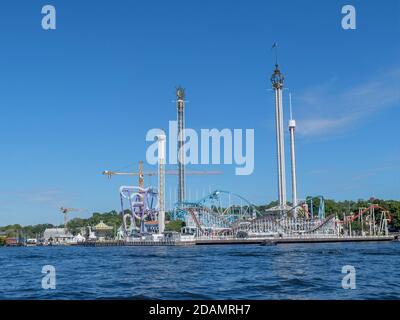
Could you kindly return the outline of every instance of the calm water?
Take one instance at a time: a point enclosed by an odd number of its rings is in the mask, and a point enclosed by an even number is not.
[[[102,248],[58,247],[0,248],[0,299],[102,299],[106,298],[135,299],[400,299],[400,242],[387,243],[336,244],[257,246],[197,246],[184,248],[174,247],[108,247]],[[42,290],[41,285],[43,265],[53,265],[57,271],[56,290]],[[343,275],[341,271],[343,265],[353,265],[357,270],[356,290],[343,290],[341,284]]]

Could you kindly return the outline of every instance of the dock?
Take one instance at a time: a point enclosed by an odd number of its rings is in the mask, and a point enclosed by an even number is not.
[[[133,241],[113,240],[106,240],[102,241],[87,241],[76,244],[81,246],[90,247],[97,247],[120,246],[190,246],[196,243],[193,241],[187,241],[165,240],[157,240],[159,241],[151,240],[137,240]]]
[[[302,243],[322,243],[353,242],[384,242],[397,240],[397,236],[354,236],[350,237],[323,237],[301,238],[282,238],[274,241],[278,244]]]
[[[246,244],[251,244],[272,245],[281,244],[304,243],[322,243],[357,242],[375,242],[377,241],[382,242],[393,241],[398,238],[395,236],[364,236],[342,237],[337,237],[319,236],[317,237],[293,237],[271,238],[259,238],[231,239],[199,239],[195,240],[196,245],[223,245]]]
[[[90,247],[124,246],[178,246],[182,247],[197,245],[267,245],[290,244],[332,243],[369,242],[386,242],[398,240],[398,235],[383,235],[381,236],[370,236],[334,237],[324,236],[306,237],[256,238],[224,238],[220,237],[216,238],[211,237],[207,238],[204,237],[186,241],[176,240],[137,240],[131,241],[117,240],[87,241],[77,244],[81,246]]]

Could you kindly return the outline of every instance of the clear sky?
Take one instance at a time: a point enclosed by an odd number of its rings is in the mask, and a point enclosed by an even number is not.
[[[201,128],[255,128],[255,170],[251,176],[235,176],[233,166],[192,167],[193,170],[222,170],[223,176],[187,177],[187,188],[192,198],[210,188],[228,190],[239,194],[259,205],[277,199],[273,93],[269,90],[274,61],[271,45],[278,41],[281,67],[293,96],[294,115],[297,121],[298,197],[321,194],[328,198],[349,199],[376,197],[400,199],[400,121],[400,1],[312,1],[232,1],[228,0],[176,1],[87,1],[67,0],[30,1],[15,0],[0,2],[1,49],[0,54],[0,147],[2,173],[0,181],[0,224],[63,223],[57,207],[64,206],[86,209],[88,212],[71,215],[87,216],[93,211],[101,212],[119,208],[118,186],[137,183],[135,178],[115,177],[109,180],[100,174],[104,170],[136,170],[138,161],[145,158],[145,133],[152,128],[165,128],[176,116],[174,87],[181,84],[187,91],[186,125],[197,130]],[[41,27],[41,7],[46,4],[55,5],[57,12],[57,30],[44,31]],[[353,4],[357,11],[357,30],[341,29],[341,7],[346,4]],[[167,205],[170,193],[175,196],[177,177],[168,177],[167,182]],[[284,92],[285,124],[288,117],[287,91]],[[146,180],[147,184],[156,184],[155,177]],[[288,195],[290,199],[290,177],[288,173]],[[291,163],[287,147],[287,167]]]

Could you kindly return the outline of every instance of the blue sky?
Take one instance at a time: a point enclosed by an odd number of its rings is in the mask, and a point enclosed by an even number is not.
[[[274,61],[270,47],[275,41],[279,43],[280,63],[293,97],[294,114],[298,123],[297,134],[298,185],[300,197],[323,194],[327,198],[346,199],[376,197],[400,199],[400,148],[398,127],[400,115],[400,1],[350,1],[357,11],[357,30],[341,29],[341,9],[348,1],[175,1],[14,1],[1,2],[0,9],[1,45],[0,60],[0,129],[2,176],[0,180],[0,224],[63,223],[57,207],[69,206],[88,210],[74,215],[87,216],[93,211],[105,211],[119,208],[118,186],[137,182],[128,177],[115,177],[109,180],[100,174],[103,170],[134,170],[138,161],[145,158],[145,133],[152,128],[166,128],[169,120],[175,120],[174,87],[181,84],[187,91],[186,125],[192,128],[255,128],[255,170],[251,176],[235,176],[233,166],[192,167],[193,170],[222,170],[223,176],[188,177],[188,194],[201,194],[210,188],[228,190],[240,194],[258,205],[277,198],[274,123],[274,104],[269,81]],[[55,5],[57,12],[57,30],[45,31],[41,28],[41,7],[46,4]],[[176,176],[167,178],[167,203],[176,190]],[[285,118],[289,117],[285,92]],[[153,177],[147,183],[157,183]]]

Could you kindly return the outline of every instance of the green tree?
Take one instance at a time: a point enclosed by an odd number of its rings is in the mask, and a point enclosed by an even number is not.
[[[165,231],[173,231],[180,232],[182,227],[186,226],[185,225],[185,223],[183,221],[179,220],[170,220],[172,221],[168,221],[165,226]]]

